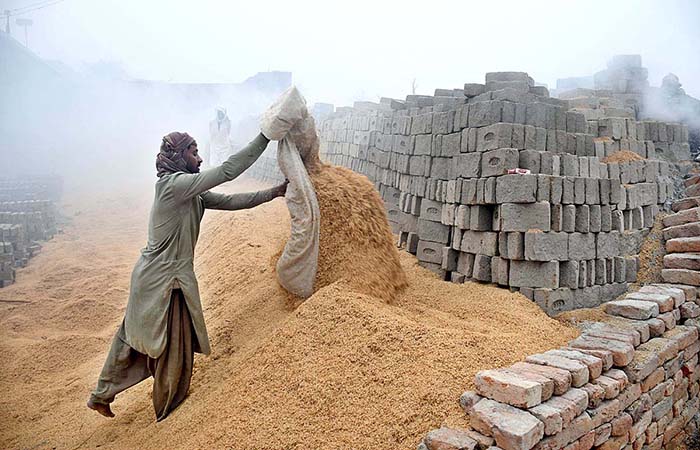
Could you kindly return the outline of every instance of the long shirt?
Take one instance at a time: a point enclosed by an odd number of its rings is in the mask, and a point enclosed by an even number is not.
[[[156,359],[162,354],[168,342],[167,320],[172,289],[179,288],[184,294],[196,336],[195,351],[206,354],[210,354],[210,346],[202,309],[197,281],[193,265],[194,253],[200,230],[200,223],[206,209],[235,210],[250,208],[273,199],[275,195],[275,188],[251,193],[227,194],[209,192],[213,187],[236,178],[255,162],[265,149],[269,141],[261,134],[239,152],[232,155],[219,166],[195,174],[180,172],[164,175],[156,182],[154,200],[149,219],[147,245],[143,250],[132,272],[129,298],[124,320],[126,340],[127,344],[139,352]]]

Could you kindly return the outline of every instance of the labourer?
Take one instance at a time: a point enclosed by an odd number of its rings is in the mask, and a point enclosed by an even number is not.
[[[226,109],[222,107],[216,107],[216,117],[209,124],[210,141],[208,145],[207,158],[204,162],[206,167],[212,167],[220,164],[227,159],[232,152],[232,146],[230,138],[231,125],[231,121],[227,115]]]
[[[194,251],[205,209],[234,210],[251,208],[284,195],[286,191],[286,183],[258,192],[231,194],[214,193],[209,190],[240,175],[257,160],[269,143],[269,138],[278,139],[285,133],[276,131],[276,136],[260,134],[242,150],[232,155],[219,166],[199,172],[202,160],[199,156],[196,141],[186,133],[174,132],[164,136],[156,162],[158,180],[155,186],[155,196],[149,220],[148,241],[132,273],[129,299],[124,319],[114,338],[96,387],[86,406],[107,417],[114,417],[110,404],[117,394],[149,377],[154,376],[153,394],[152,398],[157,420],[162,420],[183,401],[187,394],[192,373],[194,352],[210,354],[210,346],[203,315],[193,264]]]

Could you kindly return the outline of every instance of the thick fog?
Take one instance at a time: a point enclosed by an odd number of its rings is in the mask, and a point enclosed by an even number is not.
[[[484,72],[503,70],[527,71],[537,81],[555,87],[557,77],[589,76],[603,68],[614,54],[641,54],[652,85],[658,86],[669,71],[677,75],[687,93],[700,98],[700,2],[694,0],[660,1],[442,1],[422,2],[357,0],[352,2],[272,1],[241,2],[168,0],[61,0],[10,18],[11,36],[24,45],[24,30],[14,22],[19,17],[34,21],[27,31],[28,48],[66,76],[58,83],[50,76],[26,75],[20,88],[3,86],[0,108],[1,157],[15,159],[19,166],[93,178],[107,184],[111,174],[141,180],[154,175],[153,161],[162,136],[171,130],[190,131],[204,148],[209,123],[217,106],[227,107],[233,124],[233,140],[242,143],[253,136],[255,118],[277,92],[247,88],[180,89],[171,83],[240,83],[255,73],[276,70],[289,72],[309,101],[349,105],[355,100],[378,100],[380,96],[403,98],[408,93],[431,94],[435,88],[456,88],[467,82],[483,82]],[[0,12],[43,3],[37,0],[0,0]]]

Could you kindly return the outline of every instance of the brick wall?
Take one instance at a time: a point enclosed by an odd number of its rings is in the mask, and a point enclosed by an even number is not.
[[[418,448],[426,450],[486,449],[493,446],[507,450],[587,450],[591,448],[606,450],[638,449],[654,450],[675,448],[697,430],[694,418],[699,407],[700,368],[698,364],[700,313],[695,286],[649,285],[625,299],[606,304],[607,318],[604,322],[586,322],[582,324],[582,335],[566,347],[531,356],[509,367],[478,372],[475,378],[475,391],[464,392],[459,401],[469,418],[470,429],[439,428],[428,433]]]

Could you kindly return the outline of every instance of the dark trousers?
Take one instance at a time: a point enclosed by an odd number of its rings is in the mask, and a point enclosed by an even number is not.
[[[182,291],[177,289],[172,291],[168,320],[168,343],[162,355],[155,359],[138,352],[126,344],[123,322],[114,338],[95,390],[91,394],[92,402],[107,404],[112,403],[117,394],[152,376],[154,379],[152,401],[158,422],[162,420],[184,400],[188,391],[192,374],[194,353],[193,345],[194,333],[190,317]]]

